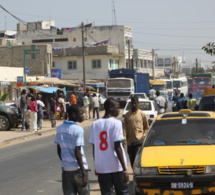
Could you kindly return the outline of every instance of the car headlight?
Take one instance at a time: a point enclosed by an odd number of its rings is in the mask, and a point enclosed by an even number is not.
[[[158,168],[154,167],[149,167],[145,168],[141,168],[141,174],[146,175],[144,174],[148,175],[146,174],[151,174],[155,175],[158,174]]]
[[[212,166],[206,166],[205,173],[215,173],[215,166],[214,165]]]

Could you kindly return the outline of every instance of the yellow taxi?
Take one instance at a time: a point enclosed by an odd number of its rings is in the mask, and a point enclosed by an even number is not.
[[[215,112],[207,112],[193,111],[186,109],[178,112],[170,113],[166,113],[158,116],[153,123],[136,157],[133,168],[134,176],[133,181],[135,194],[156,195],[174,195],[178,194],[182,195],[193,194],[215,194]]]

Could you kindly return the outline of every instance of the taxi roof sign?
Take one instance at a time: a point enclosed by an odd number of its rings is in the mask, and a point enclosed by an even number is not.
[[[189,114],[193,112],[189,109],[182,109],[178,112],[181,114]]]

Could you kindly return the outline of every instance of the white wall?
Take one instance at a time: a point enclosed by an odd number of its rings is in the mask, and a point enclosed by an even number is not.
[[[23,76],[23,70],[24,68],[7,67],[6,67],[0,67],[0,82],[16,82],[17,80],[17,76]]]

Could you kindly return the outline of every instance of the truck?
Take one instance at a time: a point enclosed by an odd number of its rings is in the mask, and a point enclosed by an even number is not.
[[[149,94],[149,74],[147,73],[139,73],[132,69],[127,69],[121,68],[123,69],[118,69],[109,71],[109,77],[107,81],[106,92],[107,92],[107,96],[108,98],[112,98],[120,102],[121,103],[125,103],[129,96],[134,93],[144,93]]]
[[[193,74],[192,75],[192,92],[194,97],[197,98],[197,99],[202,97],[204,90],[204,88],[208,89],[212,89],[214,83],[213,78],[213,74],[211,73],[195,73]]]

